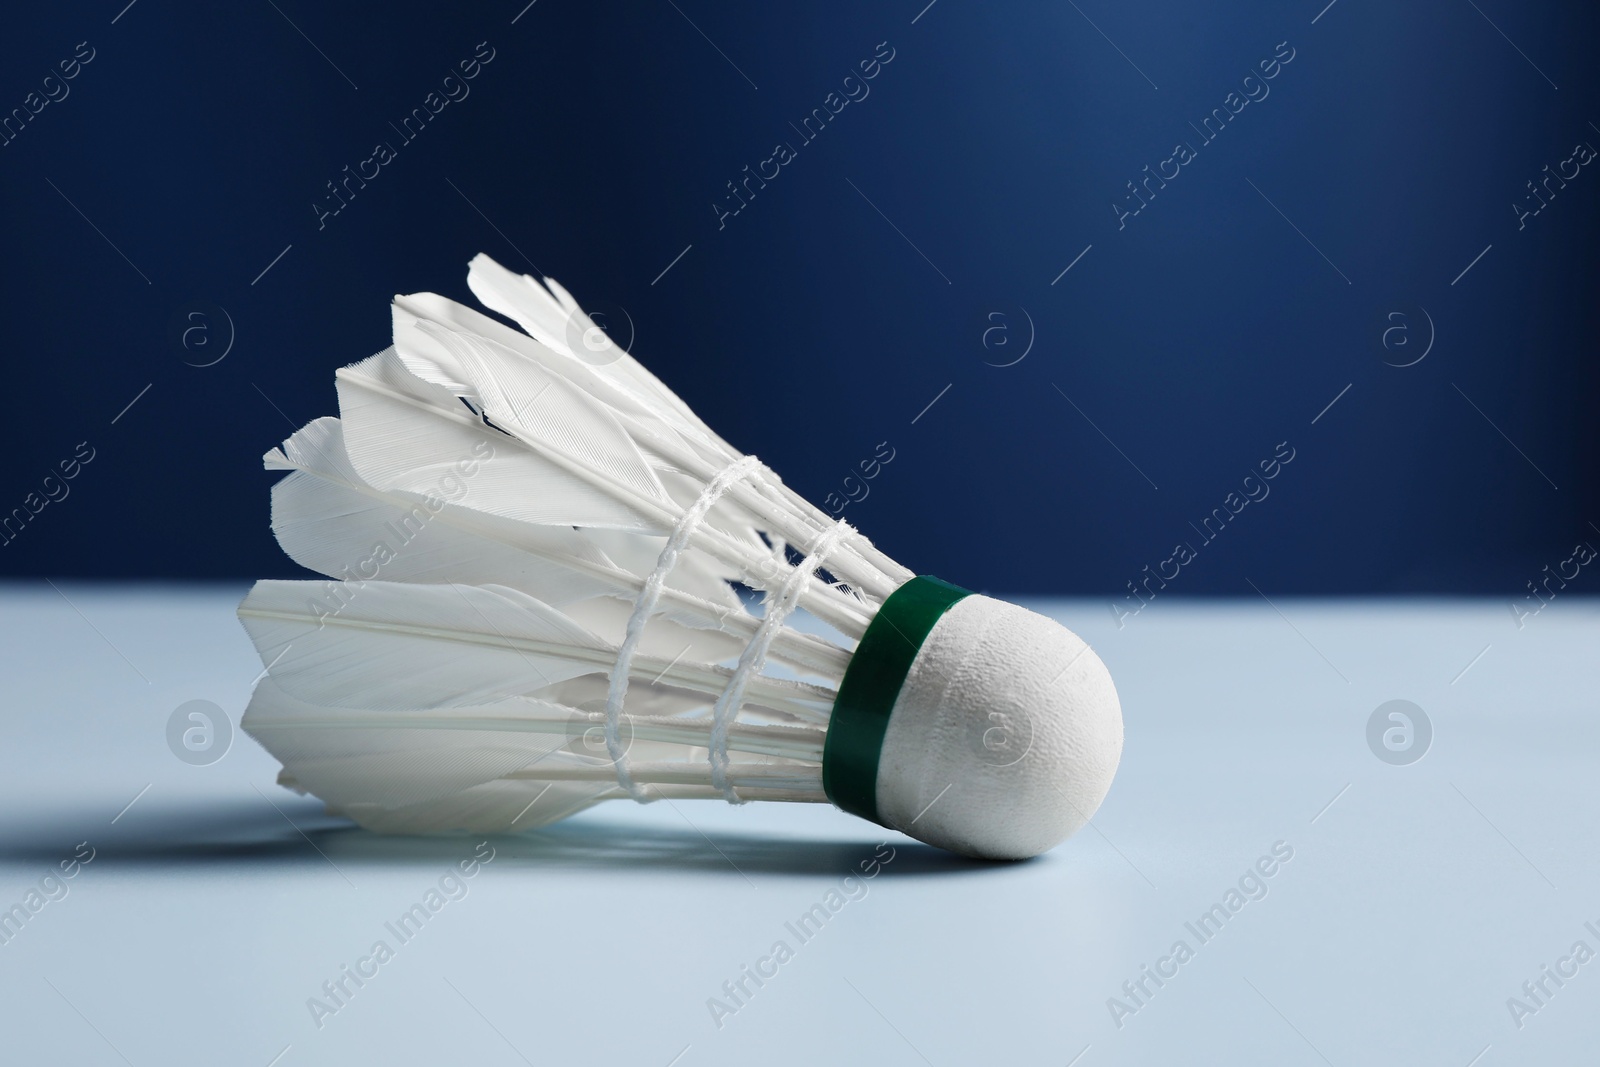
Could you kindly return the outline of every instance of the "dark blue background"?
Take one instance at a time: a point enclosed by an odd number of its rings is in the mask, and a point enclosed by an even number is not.
[[[1464,0],[1408,4],[1141,3],[711,5],[704,0],[585,4],[564,0],[480,4],[256,2],[225,5],[115,0],[8,13],[0,48],[0,111],[10,112],[83,40],[96,56],[0,155],[7,392],[0,512],[16,507],[85,439],[96,457],[0,554],[5,575],[215,578],[296,574],[272,541],[260,455],[299,423],[335,411],[333,370],[386,346],[390,295],[428,289],[468,301],[464,265],[475,251],[562,280],[584,303],[625,307],[638,329],[633,351],[727,436],[819,502],[885,439],[897,455],[845,514],[907,566],[990,591],[1115,595],[1184,539],[1202,548],[1170,593],[1478,592],[1510,597],[1597,532],[1595,243],[1600,169],[1590,165],[1519,231],[1512,204],[1581,140],[1598,145],[1593,8]],[[496,57],[392,164],[319,232],[313,203],[485,40]],[[712,207],[745,165],[753,167],[885,40],[895,59],[723,230]],[[1296,458],[1212,545],[1200,545],[1196,524],[1285,440]],[[1209,146],[1191,130],[1285,40],[1296,56]],[[1185,139],[1199,156],[1120,231],[1110,204]],[[205,305],[224,308],[237,328],[232,351],[212,367],[227,327],[214,321],[209,351],[177,345],[171,322]],[[1406,314],[1411,348],[1383,348],[1390,312]],[[1426,360],[1400,369],[1427,341],[1424,307],[1437,333]]]

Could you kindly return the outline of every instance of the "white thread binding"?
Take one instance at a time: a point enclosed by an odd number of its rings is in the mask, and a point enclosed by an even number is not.
[[[680,517],[636,601],[609,678],[606,710],[605,739],[608,753],[613,761],[619,786],[637,801],[644,803],[649,799],[633,780],[628,767],[627,754],[621,743],[620,724],[624,700],[628,687],[631,662],[649,616],[654,612],[668,575],[693,533],[719,498],[735,483],[760,466],[756,457],[746,456],[723,469],[708,483],[692,506]]]
[[[730,803],[739,804],[746,802],[739,797],[727,778],[729,733],[742,703],[744,690],[750,675],[763,669],[768,649],[786,618],[795,608],[803,590],[828,555],[842,539],[855,531],[843,519],[817,539],[810,553],[789,575],[776,598],[771,601],[756,633],[741,655],[726,687],[713,708],[713,724],[708,756],[713,786],[723,793]]]
[[[752,487],[764,494],[769,501],[784,505],[789,502],[781,490],[782,480],[771,470],[763,466],[752,474],[748,480]],[[857,529],[849,526],[843,545],[858,561],[875,571],[882,571],[879,566],[871,562],[863,548],[872,548],[872,542]],[[836,584],[835,588],[858,601],[862,600],[860,592],[853,587]],[[781,546],[777,551],[781,559],[782,551]]]

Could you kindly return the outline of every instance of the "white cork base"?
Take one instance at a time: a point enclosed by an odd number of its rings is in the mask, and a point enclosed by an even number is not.
[[[1108,671],[1095,653],[1075,634],[1048,618],[990,597],[971,595],[956,603],[933,628],[914,661],[893,709],[880,756],[876,797],[883,823],[925,842],[973,857],[1017,860],[1042,854],[1075,832],[1092,816],[1109,789],[1121,755],[1123,732],[1120,704]]]

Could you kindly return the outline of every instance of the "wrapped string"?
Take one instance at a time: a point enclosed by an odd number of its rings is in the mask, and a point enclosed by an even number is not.
[[[631,663],[649,617],[654,612],[669,574],[694,531],[705,519],[710,510],[732,485],[758,468],[760,460],[748,455],[725,467],[707,484],[691,507],[679,518],[643,587],[628,621],[623,641],[610,673],[606,709],[605,738],[608,753],[613,762],[619,786],[638,802],[645,802],[649,799],[630,774],[626,750],[622,746],[620,726],[623,705],[629,683]]]
[[[743,700],[744,691],[749,677],[763,669],[768,651],[781,626],[797,605],[802,591],[828,556],[844,538],[855,531],[843,519],[819,536],[809,554],[790,573],[776,597],[769,601],[768,608],[756,633],[741,655],[726,687],[713,707],[713,723],[708,756],[713,787],[721,791],[730,803],[744,803],[727,778],[729,733]]]

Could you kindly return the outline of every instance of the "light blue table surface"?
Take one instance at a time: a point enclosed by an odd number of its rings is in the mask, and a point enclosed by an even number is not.
[[[4,1063],[189,1064],[799,1064],[1478,1064],[1593,1062],[1600,1039],[1600,961],[1571,955],[1577,941],[1600,953],[1596,688],[1600,622],[1595,601],[1559,600],[1520,627],[1504,601],[1158,602],[1118,630],[1103,602],[1034,603],[1086,637],[1110,667],[1122,697],[1127,740],[1119,777],[1091,827],[1036,862],[971,865],[823,806],[611,803],[538,833],[492,840],[492,857],[402,943],[388,927],[475,852],[474,839],[379,838],[321,814],[320,805],[272,785],[278,765],[242,733],[219,763],[190,767],[168,751],[165,724],[179,703],[205,698],[238,718],[260,665],[231,613],[244,588],[9,586],[0,591],[0,642],[5,694],[0,726],[0,910],[38,905],[0,947]],[[1418,763],[1390,766],[1368,749],[1368,716],[1389,699],[1413,700],[1432,722],[1432,747]],[[307,1005],[382,939],[393,954],[319,1019]],[[1246,884],[1221,930],[1202,941],[1190,927],[1275,848],[1292,856]],[[781,942],[790,956],[737,1004],[722,989]],[[814,905],[844,901],[804,942],[787,927]],[[870,880],[843,882],[876,854],[891,856]]]

